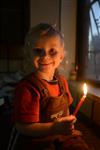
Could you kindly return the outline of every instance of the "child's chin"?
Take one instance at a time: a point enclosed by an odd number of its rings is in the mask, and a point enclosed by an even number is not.
[[[41,72],[49,73],[52,72],[52,68],[51,70],[50,67],[46,68],[48,67],[43,67],[42,69],[41,67]]]

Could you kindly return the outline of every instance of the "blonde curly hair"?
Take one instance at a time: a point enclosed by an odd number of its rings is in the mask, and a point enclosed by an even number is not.
[[[35,45],[38,40],[44,37],[46,37],[59,36],[62,44],[64,45],[64,38],[60,31],[57,29],[55,25],[51,25],[47,23],[41,23],[37,25],[30,29],[30,30],[27,34],[25,40],[25,44],[23,50],[24,57],[23,62],[23,72],[26,74],[32,72],[32,70],[34,70],[32,63],[32,49],[33,49]]]

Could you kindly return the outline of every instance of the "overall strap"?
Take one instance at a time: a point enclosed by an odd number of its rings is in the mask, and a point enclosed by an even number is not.
[[[38,90],[40,94],[40,97],[41,101],[40,99],[41,111],[43,111],[45,109],[48,103],[48,97],[50,97],[50,94],[47,88],[46,87],[46,86],[43,81],[35,76],[31,76],[27,78],[26,77],[26,82],[27,80],[29,84],[33,86]],[[33,93],[33,88],[30,86],[28,87],[31,93]]]
[[[42,80],[38,78],[34,75],[34,77],[30,76],[26,77],[25,80],[29,82],[28,83],[35,87],[39,92],[42,97],[46,97],[50,95],[48,90]],[[30,90],[33,90],[31,87]]]
[[[60,85],[60,89],[61,93],[66,93],[66,91],[63,79],[61,78],[64,78],[60,75],[58,76],[57,76],[59,87]]]

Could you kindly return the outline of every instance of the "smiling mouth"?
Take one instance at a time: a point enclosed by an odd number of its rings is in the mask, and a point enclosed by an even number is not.
[[[53,63],[40,63],[40,65],[45,66],[51,65]]]

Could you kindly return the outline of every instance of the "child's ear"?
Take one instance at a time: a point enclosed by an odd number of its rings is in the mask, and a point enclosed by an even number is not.
[[[62,62],[65,56],[65,48],[64,43],[62,43],[61,50],[61,55],[60,58]]]
[[[63,61],[64,57],[64,52],[62,52],[60,58],[61,61]]]

